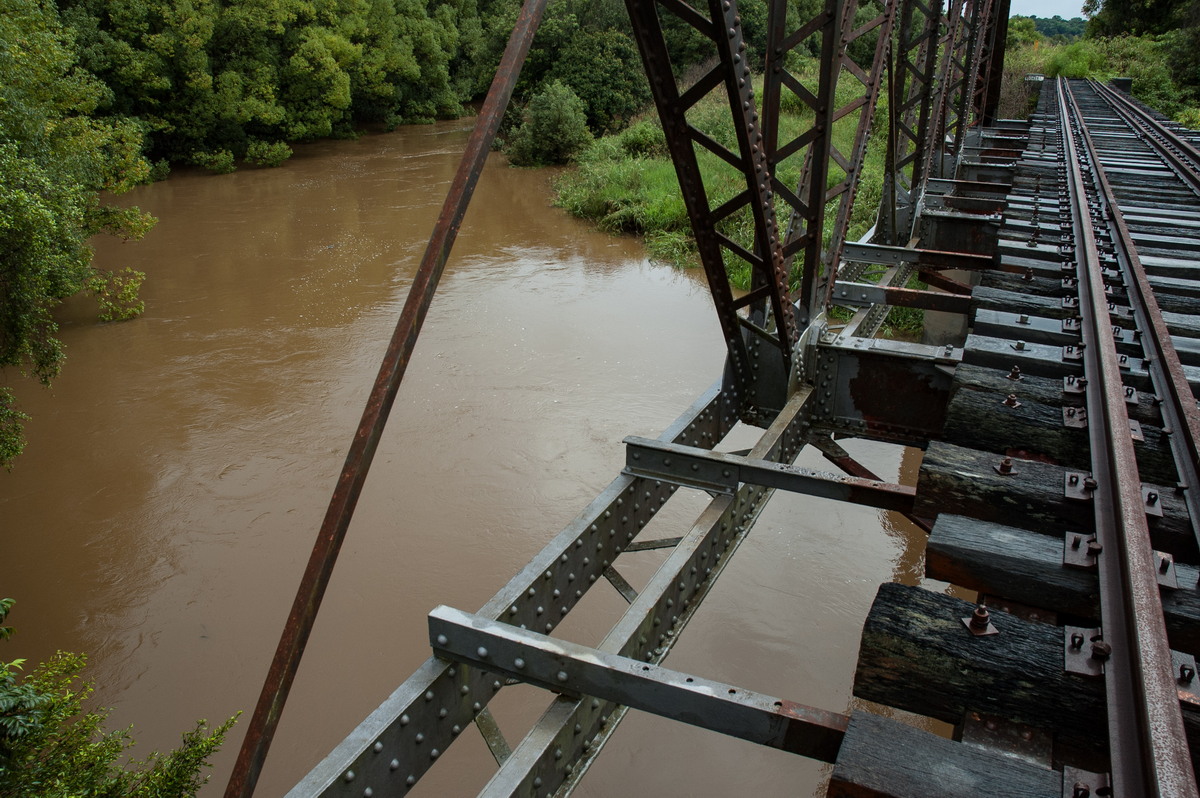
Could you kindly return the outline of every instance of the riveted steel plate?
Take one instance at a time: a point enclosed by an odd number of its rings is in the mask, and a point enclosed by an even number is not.
[[[1064,497],[1071,500],[1086,501],[1092,500],[1094,487],[1090,481],[1092,476],[1084,472],[1068,471],[1064,473]]]
[[[1083,407],[1074,407],[1068,406],[1061,409],[1062,413],[1063,423],[1065,427],[1074,428],[1087,428],[1087,410]]]
[[[1156,575],[1158,583],[1160,587],[1174,590],[1179,588],[1178,577],[1173,556],[1169,553],[1158,551],[1154,551],[1153,556],[1156,566]]]
[[[1143,502],[1143,508],[1148,516],[1156,517],[1160,518],[1164,516],[1159,487],[1143,485],[1141,491]]]

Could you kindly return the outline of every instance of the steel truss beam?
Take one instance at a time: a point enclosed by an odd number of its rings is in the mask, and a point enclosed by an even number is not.
[[[434,763],[433,750],[443,751],[482,712],[503,683],[495,675],[476,669],[452,666],[431,657],[288,793],[295,798],[318,795],[360,798],[369,786],[378,796],[400,792],[420,779]],[[574,606],[674,493],[675,486],[621,474],[479,611],[483,615],[548,631]],[[721,440],[734,425],[733,399],[714,386],[662,433],[662,440],[710,447]],[[740,525],[757,512],[763,491],[747,488],[724,520]],[[587,552],[578,542],[588,540]]]
[[[986,48],[982,53],[975,74],[976,84],[974,110],[983,125],[991,125],[995,122],[1000,95],[1003,70],[1004,55],[1007,41],[1007,22],[1010,14],[1011,0],[992,0],[993,5],[991,13],[986,16],[987,29],[985,35],[981,36],[981,42],[986,43]]]
[[[881,481],[850,476],[845,477],[804,467],[778,463],[631,436],[626,438],[627,454],[626,472],[717,493],[732,494],[741,483],[748,483],[816,497],[827,498],[911,514],[915,497],[915,488]]]
[[[849,720],[847,716],[742,689],[533,632],[443,606],[429,614],[429,638],[436,656],[496,673],[557,692],[578,700],[590,697],[709,729],[763,745],[831,763],[835,761]]]

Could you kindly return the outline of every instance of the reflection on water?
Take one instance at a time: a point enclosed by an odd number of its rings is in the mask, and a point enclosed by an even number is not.
[[[147,272],[145,316],[130,323],[97,325],[85,300],[72,301],[61,318],[69,363],[50,392],[8,375],[31,416],[28,450],[11,474],[0,475],[0,510],[6,522],[3,593],[18,600],[5,657],[44,658],[57,648],[89,652],[101,704],[114,707],[113,726],[136,724],[141,751],[172,746],[196,717],[217,720],[252,707],[354,426],[465,138],[465,123],[448,123],[305,147],[284,168],[215,176],[187,173],[137,191],[130,199],[161,218],[143,243],[98,242],[97,262],[110,269],[131,266]],[[721,371],[721,338],[698,277],[647,263],[637,242],[599,235],[550,207],[546,172],[509,169],[494,161],[485,172],[387,430],[260,785],[262,796],[283,792],[428,655],[424,615],[438,603],[476,610],[622,467],[624,435],[656,435]],[[880,580],[920,577],[911,551],[918,534],[874,511],[778,495],[667,664],[830,709],[847,708],[860,622]],[[582,794],[789,795],[813,789],[821,774],[813,763],[644,716],[633,716],[585,781]],[[482,785],[494,766],[476,735],[465,735],[418,791],[426,795],[459,794]],[[510,690],[495,705],[511,739],[536,718],[545,700],[533,691]],[[572,631],[598,636],[622,606],[615,594],[592,597]],[[900,472],[900,450],[861,443],[856,451],[887,479]],[[217,760],[210,795],[219,794],[241,738],[238,730]],[[647,578],[658,560],[650,556],[629,566],[631,580]]]

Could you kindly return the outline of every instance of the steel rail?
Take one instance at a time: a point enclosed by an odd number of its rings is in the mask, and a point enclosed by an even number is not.
[[[1105,686],[1108,703],[1108,738],[1115,795],[1198,796],[1184,729],[1164,620],[1133,443],[1130,435],[1117,351],[1112,337],[1098,246],[1086,195],[1103,187],[1086,182],[1083,166],[1086,162],[1097,175],[1103,173],[1068,83],[1059,78],[1059,112],[1077,247],[1077,259],[1089,418],[1089,440],[1096,488],[1093,497],[1097,539],[1102,547],[1098,560],[1103,631],[1113,653],[1105,666]],[[1115,204],[1110,194],[1103,198],[1110,206]]]
[[[1162,401],[1160,406],[1165,428],[1174,432],[1169,437],[1180,481],[1185,486],[1184,497],[1189,512],[1195,538],[1200,546],[1200,412],[1149,281],[1135,247],[1127,246],[1124,251],[1126,284],[1129,288],[1138,329],[1142,331],[1141,339],[1155,392]],[[1180,145],[1190,147],[1138,107],[1116,92],[1092,81],[1090,85],[1104,89],[1099,93],[1127,123],[1159,129]],[[1120,241],[1131,242],[1132,236],[1118,202],[1108,204],[1109,217]],[[1114,192],[1101,168],[1096,174],[1104,192],[1111,196]],[[1173,154],[1152,136],[1148,140],[1162,155],[1173,158]],[[1200,194],[1200,175],[1192,168],[1185,169]],[[1200,168],[1200,152],[1196,152],[1196,166]]]
[[[1089,84],[1125,121],[1135,124],[1152,135],[1146,140],[1151,144],[1176,167],[1182,178],[1188,182],[1194,190],[1200,191],[1200,151],[1188,141],[1175,133],[1121,92],[1111,87],[1089,79]],[[1173,146],[1178,152],[1171,151]]]
[[[226,798],[245,798],[252,795],[309,638],[313,625],[394,401],[457,234],[548,0],[525,0],[447,196],[391,338],[323,520],[225,792]]]

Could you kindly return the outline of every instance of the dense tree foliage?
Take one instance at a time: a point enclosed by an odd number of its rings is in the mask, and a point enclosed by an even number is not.
[[[146,179],[150,168],[141,155],[141,134],[137,123],[119,116],[95,117],[94,112],[108,97],[107,87],[77,65],[70,35],[61,25],[54,5],[36,0],[0,0],[0,253],[0,368],[22,368],[46,384],[57,374],[64,356],[51,311],[62,299],[93,285],[112,284],[93,270],[87,238],[101,231],[136,237],[145,231],[151,221],[135,210],[120,210],[99,201],[99,191],[121,192]],[[8,465],[22,447],[20,420],[11,391],[0,388],[0,465]]]
[[[486,22],[473,0],[426,3],[412,0],[61,0],[64,20],[76,31],[81,64],[108,85],[112,94],[100,111],[140,118],[148,132],[150,156],[175,161],[228,163],[222,152],[240,159],[264,146],[351,133],[356,125],[367,122],[397,123],[457,115],[476,90],[479,73],[490,71],[500,49],[484,46]],[[461,68],[463,80],[451,80],[451,65]]]
[[[210,731],[203,720],[183,736],[181,747],[166,754],[152,753],[145,761],[117,764],[133,743],[127,730],[106,731],[102,728],[108,712],[85,706],[94,688],[79,677],[87,661],[82,656],[60,652],[21,679],[24,661],[0,662],[0,798],[65,798],[79,796],[149,798],[193,796],[208,779],[202,772],[237,717]],[[0,623],[4,622],[14,601],[0,598]],[[0,640],[12,636],[13,628],[0,625]]]
[[[1086,23],[1083,18],[1077,17],[1067,20],[1058,15],[1048,18],[1044,18],[1033,15],[1027,17],[1015,16],[1010,18],[1009,22],[1010,38],[1015,25],[1021,25],[1020,21],[1029,20],[1037,34],[1044,38],[1059,42],[1068,42],[1079,38],[1085,34]]]

